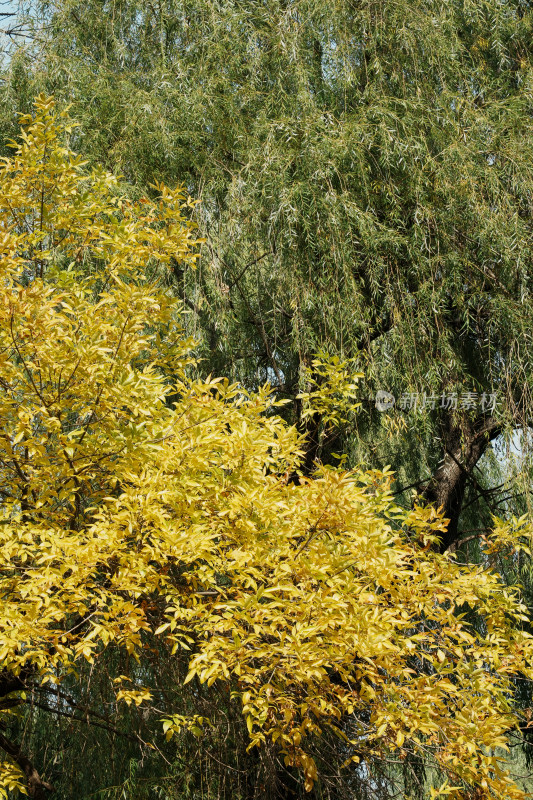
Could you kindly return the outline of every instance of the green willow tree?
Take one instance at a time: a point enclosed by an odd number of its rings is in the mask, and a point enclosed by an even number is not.
[[[4,71],[2,126],[12,132],[16,110],[25,110],[41,88],[72,104],[72,115],[83,124],[72,141],[84,156],[122,173],[132,195],[140,194],[154,180],[185,181],[192,196],[202,200],[195,213],[206,245],[197,271],[174,266],[173,287],[188,308],[187,329],[199,341],[205,373],[226,374],[252,388],[269,378],[280,396],[291,400],[286,413],[309,433],[308,470],[316,457],[329,461],[335,451],[372,464],[391,463],[399,476],[398,490],[408,487],[443,508],[450,522],[442,549],[464,542],[465,554],[472,555],[493,513],[528,505],[530,462],[524,459],[525,479],[508,481],[489,446],[504,434],[527,430],[531,420],[531,394],[533,138],[533,12],[529,1],[441,2],[276,1],[255,2],[55,0],[29,6],[26,19],[35,36],[13,54]],[[320,350],[350,358],[366,379],[360,392],[368,398],[350,426],[327,427],[321,415],[306,416],[299,393],[313,386],[313,355]],[[398,400],[395,409],[380,413],[372,401],[379,389],[391,392]],[[407,404],[426,394],[425,409],[400,408],[402,394]],[[513,576],[528,563],[500,565]],[[476,400],[457,402],[466,392],[477,392]],[[443,393],[451,407],[440,408]]]

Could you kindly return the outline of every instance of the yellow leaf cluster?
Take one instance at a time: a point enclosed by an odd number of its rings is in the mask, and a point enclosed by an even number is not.
[[[493,517],[493,530],[490,535],[482,539],[483,550],[488,557],[498,554],[503,555],[509,555],[515,553],[520,550],[530,556],[531,554],[531,546],[533,539],[533,524],[531,520],[526,514],[518,518],[513,515],[510,519],[504,520],[497,517]]]
[[[155,637],[168,648],[168,658],[180,650],[190,654],[188,681],[228,683],[248,725],[251,746],[273,740],[311,788],[318,774],[306,742],[326,730],[336,731],[354,760],[404,753],[407,745],[433,757],[448,780],[441,792],[453,798],[467,797],[468,787],[485,785],[485,798],[512,800],[523,796],[508,776],[498,754],[517,718],[511,702],[513,677],[531,675],[532,639],[519,628],[525,612],[517,594],[486,569],[459,565],[430,547],[445,524],[432,509],[396,507],[390,488],[392,473],[321,468],[310,478],[297,478],[303,440],[272,411],[273,399],[268,387],[252,395],[222,379],[192,380],[187,375],[189,343],[183,339],[175,307],[165,293],[161,273],[174,258],[193,266],[195,255],[194,231],[184,215],[191,203],[181,191],[158,187],[159,199],[132,203],[120,196],[115,178],[100,171],[84,172],[82,162],[62,144],[64,122],[49,98],[38,98],[35,117],[26,120],[22,142],[0,172],[1,299],[0,304],[0,465],[1,477],[0,574],[0,670],[23,677],[25,684],[59,683],[84,660],[98,668],[107,647],[122,648],[141,661],[147,640]],[[175,716],[170,708],[161,718],[167,738],[186,728],[200,735],[205,718]],[[149,690],[116,675],[117,698],[131,704],[151,703]],[[320,361],[314,368],[335,376],[341,395],[355,387],[345,365]],[[15,778],[4,766],[4,786]],[[484,623],[473,628],[473,615]]]
[[[337,355],[333,356],[324,351],[320,351],[312,361],[311,366],[305,369],[303,379],[307,390],[298,395],[298,399],[305,401],[302,419],[318,414],[326,428],[349,422],[354,412],[361,404],[356,402],[358,380],[363,377],[363,373],[355,371],[354,359],[342,360]]]
[[[26,795],[28,794],[25,784],[25,777],[23,772],[11,762],[5,761],[0,761],[0,798],[6,800],[11,796],[14,791]]]

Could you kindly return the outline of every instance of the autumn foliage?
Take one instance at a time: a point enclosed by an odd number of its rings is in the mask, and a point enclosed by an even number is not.
[[[311,479],[298,476],[302,442],[296,430],[281,419],[268,386],[254,395],[221,379],[194,377],[191,344],[183,335],[179,311],[165,287],[165,272],[175,260],[192,269],[199,249],[187,214],[192,202],[182,190],[156,186],[157,199],[127,200],[116,178],[100,170],[91,170],[64,144],[71,127],[50,98],[39,97],[34,118],[24,118],[22,140],[0,171],[0,462],[2,503],[0,525],[0,683],[8,688],[0,702],[0,714],[12,715],[31,702],[32,687],[71,679],[83,661],[98,668],[109,647],[124,649],[142,663],[144,647],[157,636],[172,657],[185,650],[190,656],[186,682],[227,683],[247,722],[251,747],[274,743],[289,764],[302,770],[307,790],[319,777],[307,743],[328,729],[344,742],[348,761],[361,762],[394,754],[400,761],[409,748],[432,760],[442,777],[432,796],[468,797],[474,788],[487,798],[511,800],[524,796],[507,775],[502,759],[508,732],[520,722],[511,700],[514,679],[531,677],[532,639],[520,629],[525,612],[517,591],[507,589],[488,565],[461,565],[431,547],[445,524],[432,508],[406,510],[395,505],[389,473],[318,467]],[[31,780],[23,758],[4,742],[3,786],[40,793],[39,778]],[[210,720],[159,709],[160,726],[178,744],[181,729],[209,727]],[[118,673],[114,679],[118,701],[151,705],[148,688]],[[335,393],[354,382],[336,380],[334,362],[328,362]],[[329,399],[321,383],[321,408]]]

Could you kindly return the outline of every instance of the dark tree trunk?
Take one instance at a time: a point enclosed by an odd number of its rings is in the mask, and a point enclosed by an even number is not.
[[[473,422],[466,420],[454,424],[451,417],[447,417],[443,426],[442,437],[444,456],[429,482],[421,493],[420,499],[442,509],[443,514],[449,521],[447,529],[442,538],[440,549],[443,553],[457,542],[459,536],[458,525],[466,488],[468,483],[476,483],[473,474],[474,469],[491,441],[497,437],[501,430],[501,425],[491,417],[479,419]]]

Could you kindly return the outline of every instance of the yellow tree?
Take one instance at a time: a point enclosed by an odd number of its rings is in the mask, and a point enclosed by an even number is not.
[[[352,762],[405,755],[408,747],[433,760],[445,781],[433,795],[513,800],[525,797],[508,775],[501,757],[508,732],[520,722],[512,703],[512,680],[532,676],[533,641],[520,629],[525,613],[517,591],[506,589],[489,568],[460,565],[431,547],[446,525],[431,509],[397,507],[390,492],[391,473],[318,468],[312,478],[298,477],[302,441],[281,419],[268,387],[254,395],[220,379],[194,380],[188,372],[190,344],[183,337],[177,310],[165,292],[164,271],[174,258],[193,267],[197,245],[185,211],[192,203],[182,191],[157,186],[158,199],[128,202],[114,177],[99,170],[84,171],[84,164],[63,144],[69,125],[50,98],[39,97],[34,118],[24,118],[22,139],[0,173],[1,278],[0,291],[0,597],[0,712],[5,718],[32,704],[33,693],[47,684],[57,689],[87,661],[98,671],[110,647],[123,649],[142,662],[147,641],[157,638],[173,658],[183,651],[190,654],[187,681],[227,682],[247,722],[251,747],[275,746],[289,764],[302,770],[307,790],[318,776],[307,744],[326,730],[336,732]],[[0,785],[41,799],[53,790],[21,747],[0,732],[0,746],[5,752]],[[209,720],[152,707],[169,739],[183,728],[209,725]],[[151,705],[149,688],[115,674],[117,701]],[[335,396],[354,389],[341,361],[324,366]],[[487,548],[510,544],[531,532],[523,520],[513,529],[507,524]],[[321,383],[320,404],[328,406],[327,392]]]

